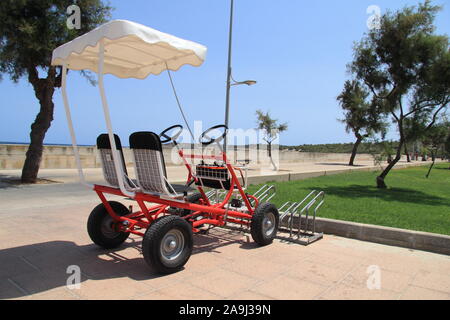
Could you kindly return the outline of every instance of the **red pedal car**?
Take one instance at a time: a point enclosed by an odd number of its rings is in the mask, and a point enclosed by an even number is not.
[[[103,75],[109,73],[121,78],[132,78],[143,79],[152,74],[156,75],[166,70],[177,70],[185,64],[198,66],[203,63],[206,53],[206,47],[129,21],[117,20],[105,24],[54,50],[51,64],[62,67],[62,93],[75,156],[81,182],[96,192],[102,202],[91,212],[88,222],[88,231],[93,242],[104,248],[115,248],[122,244],[130,234],[143,236],[142,250],[145,260],[156,272],[169,273],[180,270],[189,259],[193,246],[193,234],[199,232],[202,226],[222,226],[231,223],[249,227],[253,238],[260,245],[270,244],[277,234],[279,219],[278,209],[270,203],[261,203],[256,196],[246,194],[240,180],[245,180],[243,169],[232,166],[223,152],[213,155],[186,153],[181,148],[177,151],[185,164],[188,173],[186,185],[175,185],[168,182],[162,147],[163,143],[175,143],[183,128],[178,125],[167,129],[159,135],[151,132],[137,132],[130,135],[129,142],[134,158],[136,180],[132,180],[127,173],[120,139],[113,132],[104,86]],[[97,137],[97,146],[100,153],[104,176],[108,185],[91,185],[86,183],[80,159],[66,91],[66,77],[68,69],[77,70],[90,70],[97,73],[100,93],[108,132]],[[206,146],[216,142],[220,149],[220,142],[227,136],[226,126],[215,126],[201,135],[201,145]],[[122,203],[107,200],[106,195],[121,196],[135,201],[139,210],[132,212]],[[212,201],[211,190],[224,190],[221,201]],[[222,132],[218,137],[211,138],[216,131]],[[194,166],[189,164],[195,160],[202,161]]]

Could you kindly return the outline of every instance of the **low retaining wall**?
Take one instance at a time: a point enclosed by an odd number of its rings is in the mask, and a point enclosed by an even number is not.
[[[450,255],[450,236],[424,232],[414,231],[402,229],[366,224],[338,220],[316,217],[316,232],[322,232],[328,234],[365,241],[407,248],[417,250],[427,251],[441,254]],[[294,225],[298,223],[298,217],[294,217]],[[305,226],[305,218],[302,218],[302,226]]]
[[[71,146],[53,145],[45,145],[43,151],[43,156],[40,169],[66,169],[77,168],[73,154],[73,150]],[[318,163],[337,162],[348,163],[351,154],[329,153],[312,153],[284,150],[279,152],[278,156],[280,162],[301,162]],[[0,144],[0,169],[21,169],[23,166],[28,145]],[[269,163],[266,149],[261,147],[260,149],[252,148],[250,149],[229,147],[227,154],[231,162],[238,158],[238,160],[253,159],[257,159],[258,162]],[[95,146],[80,146],[79,149],[81,161],[84,168],[98,168],[101,166],[97,150]],[[182,165],[182,161],[179,157],[175,148],[164,148],[164,154],[165,160],[167,165]],[[127,166],[132,166],[132,154],[130,148],[124,148],[123,151]],[[358,154],[357,158],[361,161],[372,161],[371,155],[365,154]],[[200,150],[195,151],[200,153]]]
[[[72,147],[70,146],[44,146],[43,157],[41,163],[40,168],[45,169],[53,169],[76,168],[76,165]],[[28,145],[0,144],[0,169],[22,169],[25,160],[25,156],[28,149]],[[88,168],[93,168],[97,167],[96,147],[79,147],[80,157],[83,167]]]

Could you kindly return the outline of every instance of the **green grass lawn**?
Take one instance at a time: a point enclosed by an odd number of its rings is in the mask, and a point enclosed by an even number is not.
[[[326,194],[325,203],[318,213],[320,217],[415,230],[450,235],[450,172],[448,163],[442,163],[435,166],[429,179],[424,178],[429,167],[418,167],[391,171],[386,180],[389,189],[383,190],[375,188],[375,179],[379,172],[357,172],[327,176],[298,181],[279,183],[273,183],[277,189],[277,196],[270,201],[279,206],[288,201],[300,201],[312,190],[323,190]],[[251,192],[256,190],[259,186],[252,186],[248,189]]]

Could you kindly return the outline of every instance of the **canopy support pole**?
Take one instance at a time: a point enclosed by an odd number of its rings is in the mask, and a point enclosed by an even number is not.
[[[67,95],[66,86],[67,70],[67,66],[68,65],[64,64],[62,70],[62,87],[61,85],[63,101],[68,125],[74,154],[78,171],[79,179],[81,183],[91,189],[93,188],[93,185],[86,183],[82,167],[76,138],[72,120],[70,108]]]
[[[231,0],[230,17],[229,34],[228,57],[227,77],[226,92],[226,97],[225,120],[225,127],[226,125],[228,129],[229,127],[229,119],[230,99],[231,82],[232,65],[231,67],[232,59],[232,46],[233,24],[233,16],[234,2],[235,1]],[[227,140],[228,136],[224,138],[223,145],[223,152],[226,153],[227,151]]]
[[[193,145],[195,142],[195,138],[193,132],[190,127],[184,112],[178,97],[173,81],[169,68],[166,61],[166,67],[169,78],[173,91],[175,97],[180,111],[186,125],[190,133],[192,140]]]
[[[112,152],[113,159],[115,167],[116,174],[118,179],[120,189],[123,194],[132,198],[136,195],[134,194],[136,193],[127,191],[124,184],[124,173],[119,159],[120,159],[117,149],[112,128],[110,113],[105,93],[103,80],[104,76],[104,40],[102,39],[99,43],[98,82],[106,124]]]

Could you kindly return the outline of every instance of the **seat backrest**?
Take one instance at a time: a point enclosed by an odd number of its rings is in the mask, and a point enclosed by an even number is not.
[[[132,149],[134,157],[135,171],[138,185],[146,192],[171,195],[168,187],[166,170],[160,137],[156,134],[152,132],[135,132],[130,137],[130,148]]]
[[[111,146],[108,134],[101,134],[97,139],[97,148],[99,151],[103,172],[104,178],[110,185],[114,187],[118,187],[119,185],[114,163]],[[120,157],[120,161],[122,165],[122,169],[126,177],[127,175],[127,171],[124,158],[122,147],[120,139],[117,135],[114,135],[115,142],[118,153]],[[125,186],[130,189],[128,178],[125,178]]]

